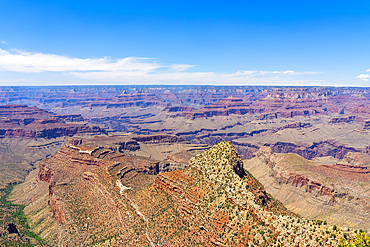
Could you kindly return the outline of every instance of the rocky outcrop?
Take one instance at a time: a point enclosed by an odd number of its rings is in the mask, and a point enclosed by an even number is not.
[[[296,231],[286,231],[285,223],[284,217],[278,216],[284,210],[277,201],[273,202],[271,197],[248,172],[242,178],[233,171],[233,167],[237,166],[239,158],[232,146],[226,142],[221,142],[205,152],[191,159],[190,166],[186,170],[159,174],[155,181],[155,186],[171,197],[177,212],[184,221],[189,222],[191,228],[198,235],[203,246],[226,246],[230,243],[243,246],[251,242],[273,247],[277,243],[286,243],[291,239],[297,240],[296,232],[305,235],[308,232],[299,230],[307,223],[303,219],[299,219],[302,224],[295,224]],[[245,233],[243,229],[258,229],[263,236],[263,240],[249,230],[252,234]],[[298,245],[317,245],[305,241],[303,236]],[[316,233],[310,232],[312,239],[321,239],[313,237]],[[268,150],[261,150],[261,153],[268,154]],[[267,231],[271,232],[269,236],[263,234]],[[237,236],[245,236],[242,240]],[[319,233],[325,235],[324,230]],[[243,215],[248,215],[247,219]]]
[[[123,156],[119,156],[119,159],[110,156],[112,160],[118,161],[125,165],[120,168],[116,174],[119,178],[125,180],[123,181],[128,181],[139,174],[143,174],[156,175],[164,172],[168,172],[172,171],[181,170],[188,166],[188,159],[184,160],[179,159],[175,159],[179,156],[175,154],[170,156],[166,159],[162,161],[154,161],[146,159],[136,158]]]
[[[72,114],[70,115],[56,115],[53,117],[59,120],[59,121],[74,122],[83,122],[85,120],[81,114]]]
[[[294,122],[295,123],[291,123],[286,125],[281,129],[286,129],[289,128],[287,129],[291,128],[289,129],[303,128],[310,127],[311,125],[310,123]]]
[[[362,124],[362,129],[365,130],[370,130],[370,120],[364,120]]]
[[[48,182],[48,184],[51,180],[53,174],[53,170],[50,168],[44,163],[40,162],[39,165],[38,179],[41,181]]]
[[[185,105],[180,105],[176,106],[170,106],[165,108],[164,111],[168,111],[170,113],[185,112],[189,112],[194,110],[194,107],[190,107]]]
[[[301,188],[306,192],[311,193],[316,193],[314,194],[320,196],[324,195],[328,196],[332,196],[334,191],[333,189],[326,186],[319,182],[314,181],[302,175],[293,173],[289,173],[285,175],[281,174],[280,174],[274,177],[280,184],[282,183],[296,187]]]
[[[50,207],[52,213],[52,217],[61,224],[65,223],[66,222],[65,213],[63,209],[63,207],[56,197],[57,196],[51,195],[49,200],[48,204]]]
[[[356,152],[349,152],[343,157],[342,161],[345,163],[351,164],[354,165],[361,165],[359,166],[367,165],[367,167],[370,163],[370,156],[367,154]]]
[[[69,144],[74,145],[81,145],[83,141],[81,138],[70,138],[68,141]]]
[[[329,124],[342,123],[349,123],[355,120],[356,118],[356,116],[349,116],[345,117],[334,117],[330,118],[329,123]]]
[[[365,153],[370,152],[368,149],[356,149],[352,147],[347,147],[341,144],[334,141],[324,141],[320,142],[315,142],[310,145],[301,145],[294,143],[284,142],[266,143],[262,145],[272,148],[270,149],[275,153],[295,153],[307,159],[312,159],[318,157],[331,156],[338,159],[342,159],[348,152],[360,152]],[[240,149],[243,158],[251,158],[255,156],[255,152],[257,152],[261,146],[251,143],[234,142],[239,151]]]
[[[135,140],[144,143],[172,143],[185,142],[185,141],[182,137],[178,137],[173,135],[161,134],[158,134],[154,135],[146,135],[131,137]]]
[[[312,159],[316,157],[331,156],[340,159],[342,159],[346,153],[351,152],[356,152],[357,150],[351,147],[346,147],[331,141],[324,141],[322,142],[318,142],[306,147],[303,147],[299,145],[291,143],[287,143],[279,142],[271,144],[265,144],[271,147],[272,151],[276,153],[295,153],[307,159]]]

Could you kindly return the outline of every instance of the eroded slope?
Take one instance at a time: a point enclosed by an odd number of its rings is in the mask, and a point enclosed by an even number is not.
[[[350,227],[366,229],[370,229],[369,215],[370,203],[369,199],[370,179],[370,170],[368,169],[369,159],[367,155],[360,153],[349,153],[345,155],[343,161],[328,163],[329,159],[323,160],[324,164],[305,159],[296,154],[276,154],[272,152],[270,147],[261,147],[257,153],[255,158],[245,161],[244,167],[259,179],[269,193],[284,203],[287,208],[305,217],[326,220],[328,223],[340,225],[344,227]]]
[[[128,157],[108,149],[79,145],[68,145],[49,158],[41,162],[37,179],[28,182],[27,187],[19,187],[17,193],[28,189],[34,197],[25,210],[33,230],[54,245],[103,246],[155,246],[159,242],[165,242],[171,246],[278,246],[282,244],[286,246],[316,246],[320,245],[336,246],[340,237],[345,235],[349,240],[353,238],[354,232],[330,227],[319,222],[305,220],[288,211],[279,201],[275,200],[249,172],[244,171],[242,162],[231,142],[222,142],[191,159],[189,167],[183,170],[161,173],[152,167],[150,162],[139,161],[140,157]],[[154,178],[154,183],[150,184],[150,177]],[[125,172],[131,169],[133,173]],[[141,182],[145,185],[137,186]],[[38,191],[31,190],[38,187]]]

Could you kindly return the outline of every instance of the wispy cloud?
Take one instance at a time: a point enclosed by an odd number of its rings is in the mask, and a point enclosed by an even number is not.
[[[5,45],[8,43],[5,41],[0,41],[0,43],[4,44]]]
[[[11,53],[11,52],[0,49],[0,69],[7,71],[30,73],[51,72],[83,71],[105,71],[114,72],[121,71],[126,72],[149,73],[154,71],[159,68],[164,67],[158,64],[149,58],[143,58],[131,57],[120,59],[113,61],[107,58],[100,58],[96,59],[86,58],[88,59],[74,58],[52,54],[32,53],[18,51]]]
[[[51,54],[23,52],[18,50],[10,51],[0,49],[0,70],[23,73],[32,73],[53,72],[60,75],[71,76],[81,79],[95,82],[112,83],[141,84],[186,84],[241,85],[289,85],[304,84],[309,85],[322,83],[320,81],[300,77],[318,72],[296,72],[292,70],[271,71],[246,70],[233,73],[199,72],[188,72],[195,65],[181,64],[175,64],[167,65],[158,63],[156,59],[141,57],[130,57],[118,59],[102,58],[76,58]]]

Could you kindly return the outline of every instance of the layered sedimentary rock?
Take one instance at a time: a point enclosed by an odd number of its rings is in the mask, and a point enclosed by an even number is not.
[[[198,110],[193,111],[188,113],[187,116],[188,116],[194,119],[195,118],[207,117],[220,116],[227,116],[231,114],[236,114],[243,115],[249,113],[254,113],[253,109],[252,109],[241,99],[230,96],[230,97],[221,100],[217,102],[204,107]]]
[[[350,123],[350,122],[355,120],[356,116],[349,116],[345,117],[334,117],[330,118],[329,122],[330,124],[337,123]]]
[[[187,168],[190,157],[188,153],[172,153],[163,161],[152,160],[144,157],[137,157],[127,156],[114,148],[108,148],[109,144],[115,145],[119,139],[129,141],[124,137],[96,137],[91,139],[70,139],[69,143],[52,156],[40,162],[36,183],[38,187],[48,187],[46,206],[52,213],[37,218],[37,222],[46,222],[55,221],[50,226],[45,228],[43,223],[34,226],[37,232],[53,244],[74,244],[83,245],[104,239],[108,236],[117,236],[117,232],[128,236],[136,229],[137,219],[125,213],[130,212],[134,213],[130,204],[118,202],[114,190],[118,188],[115,180],[121,181],[131,189],[140,189],[152,183],[157,173]],[[87,202],[99,209],[100,214],[95,216],[88,214],[93,209],[89,206],[83,210],[88,210],[86,218],[90,217],[93,225],[89,226],[91,233],[84,232],[84,224],[81,220],[80,210],[87,206]],[[153,141],[161,141],[162,145],[174,140],[164,135],[158,137],[150,136],[146,138],[138,136],[141,141],[152,143],[147,145],[157,145]],[[113,230],[101,229],[101,225],[114,225],[118,223],[117,227],[122,228],[124,216],[134,221],[127,223],[133,227],[128,230]],[[30,205],[29,211],[35,212],[39,215],[43,215],[39,210],[45,206]],[[56,230],[56,224],[62,225],[64,235],[60,236]],[[71,203],[71,199],[78,201],[83,200],[82,205]],[[110,220],[105,219],[101,214],[110,215]],[[73,236],[75,230],[79,231],[80,236]],[[114,187],[106,187],[111,181]],[[99,142],[104,145],[95,146]],[[46,195],[40,194],[43,199]],[[122,207],[127,209],[122,212]],[[81,193],[87,193],[83,197]]]
[[[106,106],[107,108],[124,107],[146,107],[150,106],[155,105],[167,106],[167,104],[163,102],[160,101],[157,96],[146,89],[143,90],[132,94],[127,93],[127,91],[126,91],[120,95],[115,96],[111,98],[102,99],[90,104],[89,107]]]
[[[194,109],[194,107],[190,107],[182,104],[182,105],[167,107],[163,110],[165,110],[171,113],[172,112],[186,112],[193,111]]]
[[[50,112],[34,107],[29,107],[25,105],[5,105],[0,107],[0,138],[12,138],[16,137],[27,138],[55,138],[63,136],[72,136],[78,134],[101,134],[106,132],[98,126],[90,126],[86,124],[68,124],[64,122],[79,122],[84,120],[81,115],[56,115]]]
[[[47,119],[45,120],[35,120],[31,123],[25,126],[0,127],[0,138],[12,138],[16,137],[31,138],[54,138],[64,136],[69,136],[71,137],[77,134],[102,134],[106,132],[98,126],[90,126],[86,124],[66,124],[59,121],[55,119]]]
[[[287,210],[281,203],[273,198],[249,172],[243,170],[242,161],[230,142],[221,142],[208,150],[192,158],[187,168],[183,170],[160,173],[154,178],[154,183],[146,186],[137,187],[138,182],[143,183],[148,179],[151,163],[137,160],[112,151],[82,145],[74,146],[68,145],[41,163],[37,180],[33,183],[32,187],[39,188],[47,186],[47,195],[39,193],[25,210],[31,219],[31,228],[46,239],[51,245],[106,246],[156,246],[161,243],[177,246],[190,246],[194,244],[205,246],[236,246],[240,245],[289,246],[314,246],[323,243],[327,246],[337,246],[340,237],[346,232],[340,228],[329,227],[319,222],[303,219]],[[140,170],[144,173],[130,179],[122,175],[127,167]],[[346,235],[347,240],[353,239],[355,232],[350,230]],[[39,203],[46,203],[50,213],[45,213]],[[175,155],[167,158],[174,161]],[[33,189],[29,193],[35,195]],[[45,222],[53,222],[46,226]]]
[[[84,121],[106,127],[110,136],[101,136],[91,140],[73,139],[68,147],[77,154],[70,162],[80,166],[96,167],[96,172],[90,171],[81,175],[81,182],[76,182],[99,200],[99,193],[104,196],[103,204],[117,210],[107,193],[119,193],[129,205],[125,215],[140,219],[133,224],[141,225],[143,233],[137,243],[123,241],[124,245],[139,245],[140,241],[154,240],[159,228],[150,228],[151,220],[146,225],[147,214],[157,218],[154,208],[142,210],[148,202],[155,204],[157,211],[166,210],[159,206],[165,202],[172,203],[177,200],[169,199],[169,195],[158,187],[148,187],[155,179],[156,174],[163,172],[187,167],[190,152],[201,150],[222,140],[232,141],[243,158],[253,158],[260,147],[269,146],[273,152],[284,153],[293,152],[311,160],[324,159],[329,163],[312,163],[306,160],[299,166],[285,166],[286,162],[274,160],[276,168],[268,168],[274,164],[271,160],[259,167],[268,167],[267,174],[274,176],[274,185],[266,188],[280,191],[284,198],[279,198],[297,212],[312,212],[312,217],[319,217],[327,212],[335,224],[343,222],[339,213],[342,208],[347,221],[352,223],[352,218],[360,219],[353,226],[367,228],[366,214],[359,212],[366,209],[368,195],[356,181],[360,181],[367,186],[367,164],[360,154],[370,153],[368,125],[366,121],[370,117],[369,90],[364,88],[280,87],[190,87],[153,86],[147,90],[137,86],[104,86],[100,87],[55,87],[35,89],[2,88],[0,93],[2,105],[11,102],[40,106],[51,111],[28,114],[22,109],[24,118],[12,118],[9,114],[0,120],[4,130],[15,129],[19,131],[1,139],[2,160],[17,160],[24,163],[33,154],[41,153],[46,156],[67,142],[63,135],[71,135],[67,122],[79,122]],[[63,222],[62,209],[68,225],[69,210],[64,203],[65,199],[58,197],[58,191],[70,185],[56,184],[52,188],[55,198],[49,203],[55,209],[52,214]],[[31,137],[35,128],[39,140],[47,136],[60,135],[59,140],[49,139],[41,143],[32,143],[30,137],[28,145],[16,145],[14,136],[25,136],[28,125]],[[9,172],[26,174],[32,166],[14,166],[3,163],[2,167],[8,166],[1,174],[10,182]],[[107,168],[112,180],[95,160],[105,160],[118,163]],[[87,232],[92,222],[86,221],[73,233]],[[170,181],[183,181],[177,176],[184,176],[182,172],[174,172]],[[23,160],[12,154],[18,155],[27,149],[27,156]],[[76,193],[82,197],[76,186],[75,190],[65,191],[67,195]],[[175,242],[183,239],[172,236],[162,236]],[[331,182],[339,179],[337,174],[344,178],[338,186]],[[153,194],[161,198],[151,201],[145,197]],[[64,232],[60,231],[60,242],[66,241]],[[313,211],[310,205],[317,205],[320,212]],[[297,160],[297,156],[290,154],[285,156]],[[55,174],[53,169],[45,178],[52,174],[50,182]],[[297,205],[291,202],[297,198],[301,200]],[[163,226],[170,223],[164,216]],[[76,157],[89,155],[95,159]],[[146,195],[135,192],[139,190],[145,190]],[[169,212],[176,214],[177,210],[168,208]],[[186,228],[186,224],[179,220],[178,224]],[[116,221],[127,222],[123,216]],[[206,240],[199,240],[199,244],[207,244]],[[72,240],[82,244],[84,239]],[[64,126],[61,130],[51,126]],[[28,160],[40,160],[40,156]],[[345,116],[356,116],[355,120]],[[42,124],[47,130],[39,129]],[[185,212],[189,207],[184,203]],[[165,137],[162,133],[172,134]],[[107,241],[101,234],[101,240]],[[119,131],[127,133],[113,133]],[[117,183],[118,178],[122,184]]]
[[[84,120],[83,116],[80,114],[73,114],[69,115],[56,115],[53,117],[59,120],[59,121],[68,122],[83,122]]]
[[[0,106],[0,117],[6,117],[11,119],[15,122],[23,122],[23,123],[27,121],[27,119],[32,119],[49,118],[55,115],[45,110],[40,109],[36,107],[29,107],[25,105],[19,105],[9,104],[11,105],[6,105]]]
[[[296,213],[300,214],[304,217],[325,220],[332,224],[338,224],[344,226],[350,226],[360,228],[370,229],[369,215],[366,209],[370,204],[370,200],[368,200],[366,191],[370,188],[370,174],[367,167],[353,164],[360,157],[365,154],[357,155],[353,153],[345,156],[343,164],[318,164],[314,162],[303,158],[295,154],[274,154],[269,147],[261,147],[254,158],[245,162],[244,167],[254,175],[265,187],[267,191],[280,200],[291,210]]]

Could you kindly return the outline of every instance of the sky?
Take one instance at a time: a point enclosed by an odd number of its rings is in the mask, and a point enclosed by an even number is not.
[[[160,1],[123,1],[66,1],[0,0],[0,86],[41,85],[221,85],[318,86],[370,86],[370,1],[318,1],[314,0],[286,1],[237,1],[233,0],[223,1]]]

